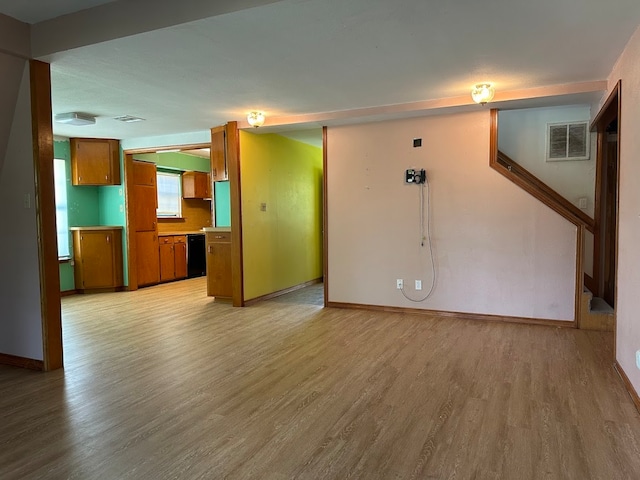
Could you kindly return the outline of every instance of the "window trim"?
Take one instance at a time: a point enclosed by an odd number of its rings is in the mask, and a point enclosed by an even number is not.
[[[160,220],[165,220],[182,219],[182,171],[177,171],[161,169],[157,169],[156,173],[157,197],[159,207],[160,205],[160,176],[163,176],[173,178],[177,178],[178,186],[177,201],[178,209],[177,214],[160,214],[158,207],[156,210],[156,217]]]

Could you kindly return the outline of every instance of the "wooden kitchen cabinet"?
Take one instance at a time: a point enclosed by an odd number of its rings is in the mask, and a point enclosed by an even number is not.
[[[135,160],[132,163],[133,189],[130,204],[133,208],[133,225],[132,229],[135,233],[135,246],[136,284],[140,286],[151,285],[160,283],[159,244],[157,232],[157,203],[156,164]]]
[[[207,242],[207,259],[206,263],[207,279],[207,295],[217,297],[232,298],[232,283],[231,278],[232,274],[231,265],[231,232],[217,232],[207,232],[206,236]]]
[[[70,138],[72,181],[72,185],[121,185],[120,172],[120,153],[119,140],[87,138]]]
[[[211,177],[212,181],[223,181],[228,180],[228,171],[226,157],[226,126],[216,127],[211,129],[211,148],[210,152],[211,166]]]
[[[158,237],[155,231],[135,232],[136,250],[136,260],[137,282],[138,286],[153,285],[160,282],[159,248]]]
[[[185,234],[180,236],[174,236],[174,244],[175,266],[175,279],[182,279],[187,277],[187,249],[186,238]]]
[[[73,237],[74,266],[75,284],[77,290],[82,293],[86,290],[103,289],[115,289],[123,286],[122,227],[72,227]]]
[[[182,190],[183,198],[188,199],[211,199],[211,183],[209,174],[203,172],[187,171],[182,174]]]
[[[162,282],[186,278],[187,273],[186,235],[180,235],[173,236],[169,235],[164,235],[159,237],[160,281]]]

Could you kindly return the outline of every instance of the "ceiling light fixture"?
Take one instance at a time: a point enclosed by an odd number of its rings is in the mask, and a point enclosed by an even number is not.
[[[56,123],[60,123],[68,125],[81,126],[92,125],[96,123],[95,116],[93,115],[77,112],[70,112],[64,113],[56,114],[54,118]]]
[[[257,128],[263,125],[265,121],[265,116],[264,112],[258,111],[251,111],[247,116],[247,120],[250,125],[256,128]]]
[[[493,99],[495,92],[495,88],[491,84],[487,83],[481,83],[475,85],[472,90],[471,93],[474,102],[479,104],[484,105]]]

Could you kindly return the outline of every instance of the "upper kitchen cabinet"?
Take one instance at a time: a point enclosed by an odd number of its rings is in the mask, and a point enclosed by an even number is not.
[[[71,156],[72,180],[72,185],[117,185],[121,184],[120,173],[120,164],[119,141],[110,139],[80,138],[70,138]]]
[[[188,199],[211,199],[211,184],[209,174],[204,172],[190,171],[182,173],[182,188],[183,198]]]
[[[215,127],[211,129],[211,148],[210,152],[211,158],[211,177],[212,181],[223,181],[228,180],[228,175],[226,157],[226,126],[222,126],[220,127]]]

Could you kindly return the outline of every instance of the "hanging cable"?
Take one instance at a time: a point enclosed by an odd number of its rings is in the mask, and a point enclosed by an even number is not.
[[[411,302],[418,303],[425,301],[431,296],[434,290],[436,282],[436,273],[431,235],[430,193],[430,189],[427,176],[425,176],[425,183],[421,184],[419,189],[420,215],[420,246],[424,247],[425,238],[427,241],[429,250],[429,254],[432,270],[432,278],[431,285],[427,293],[423,298],[417,299],[410,298],[406,293],[403,286],[400,290],[404,297]],[[425,188],[427,192],[426,197],[426,213],[425,210]],[[426,239],[425,236],[425,222],[426,224]]]

